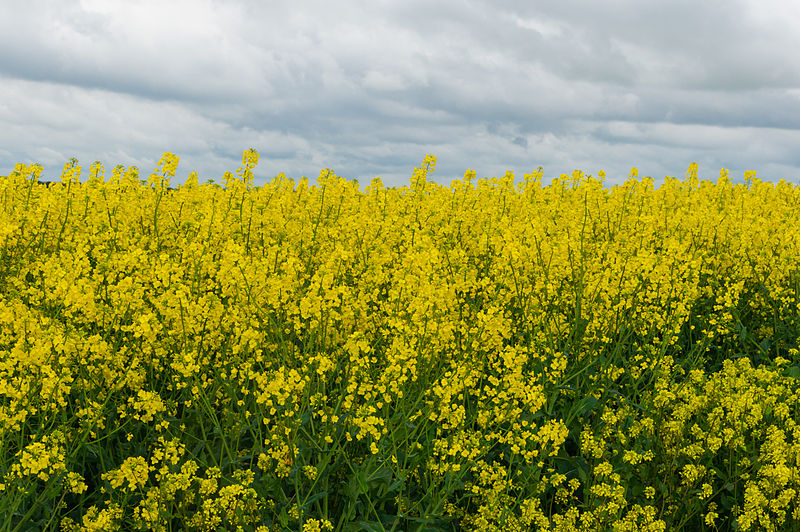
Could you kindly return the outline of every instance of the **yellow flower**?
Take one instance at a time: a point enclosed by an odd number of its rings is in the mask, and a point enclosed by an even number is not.
[[[68,490],[72,493],[79,494],[84,492],[88,487],[83,478],[79,473],[73,472],[69,472],[64,480]]]
[[[303,471],[306,476],[312,481],[316,479],[318,473],[316,467],[309,465],[303,467]]]
[[[150,469],[145,458],[141,457],[129,457],[123,462],[119,468],[110,471],[102,474],[101,477],[109,482],[113,488],[120,488],[126,481],[131,489],[140,489],[147,483],[149,475]]]

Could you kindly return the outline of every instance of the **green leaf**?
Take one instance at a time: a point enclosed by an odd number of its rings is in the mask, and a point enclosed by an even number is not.
[[[280,513],[278,516],[278,520],[283,527],[287,527],[288,525],[288,515],[286,511],[286,507],[282,508],[281,509]]]
[[[393,471],[387,468],[382,468],[371,475],[368,481],[369,488],[380,484],[384,484],[389,485],[393,477]]]
[[[328,495],[328,491],[322,491],[324,492],[317,493],[309,497],[305,502],[302,507],[304,509]]]
[[[584,397],[578,404],[578,410],[576,415],[579,417],[596,408],[599,402],[595,397],[590,395],[591,396]]]
[[[349,523],[342,528],[346,532],[361,532],[365,531],[370,532],[383,532],[385,529],[381,524],[370,521],[366,521],[360,520],[360,521]]]
[[[405,485],[405,478],[401,478],[396,480],[388,487],[387,493],[390,493],[396,491],[402,491]]]
[[[420,523],[427,525],[420,530],[438,531],[443,529],[440,527],[436,527],[436,525],[447,525],[452,521],[448,517],[447,519],[432,517],[421,517],[403,516],[408,520],[413,522]]]
[[[364,471],[358,471],[356,474],[350,477],[346,490],[347,495],[351,499],[357,499],[364,491],[367,487],[366,475],[365,475]]]

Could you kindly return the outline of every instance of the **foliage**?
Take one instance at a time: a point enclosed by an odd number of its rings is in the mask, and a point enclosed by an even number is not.
[[[139,180],[138,169],[118,166],[107,181],[98,161],[82,183],[76,159],[65,165],[60,184],[39,184],[42,167],[20,165],[0,182],[0,521],[6,530],[384,530],[797,530],[800,522],[800,446],[799,409],[800,190],[758,180],[734,186],[723,169],[717,182],[699,181],[694,163],[683,181],[669,177],[659,189],[633,171],[624,185],[608,188],[578,171],[542,186],[540,168],[515,187],[513,174],[475,182],[472,170],[446,188],[426,179],[437,161],[428,155],[405,188],[385,188],[378,177],[364,189],[324,169],[315,186],[280,175],[264,186],[252,185],[258,154],[250,149],[237,172],[201,185],[194,171],[184,185],[169,189],[179,158],[167,152],[147,180]]]

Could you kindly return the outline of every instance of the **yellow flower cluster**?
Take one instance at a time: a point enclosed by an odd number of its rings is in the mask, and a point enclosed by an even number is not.
[[[633,168],[629,179],[616,187],[576,170],[543,185],[541,167],[515,184],[514,174],[478,181],[472,169],[446,187],[429,180],[437,158],[427,155],[407,186],[386,188],[378,177],[365,187],[323,169],[315,185],[280,174],[261,187],[253,184],[259,154],[250,148],[237,171],[201,184],[195,171],[183,185],[170,187],[180,158],[167,152],[145,180],[136,167],[116,167],[108,180],[101,162],[91,164],[87,181],[75,159],[65,165],[59,183],[40,184],[43,167],[20,165],[0,182],[0,513],[26,528],[60,527],[64,530],[334,530],[356,521],[371,529],[454,526],[469,530],[548,530],[787,529],[800,523],[800,309],[800,188],[746,176],[746,184],[733,184],[724,168],[716,182],[700,179],[694,163],[683,180],[667,177],[660,187]]]
[[[45,481],[49,480],[50,476],[66,470],[64,453],[62,448],[63,440],[58,442],[59,438],[46,435],[39,441],[34,441],[26,446],[21,452],[16,452],[19,459],[17,463],[13,463],[10,469],[10,476],[20,478],[32,476]]]

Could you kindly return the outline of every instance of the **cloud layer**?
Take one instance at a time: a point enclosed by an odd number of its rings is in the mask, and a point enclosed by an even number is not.
[[[609,185],[624,181],[633,165],[660,183],[665,175],[683,177],[690,162],[699,162],[701,178],[715,179],[723,166],[739,181],[745,170],[757,170],[759,179],[800,181],[800,60],[790,51],[800,49],[800,8],[795,2],[771,0],[696,3],[685,1],[548,2],[504,1],[384,1],[296,2],[218,1],[59,1],[4,2],[0,9],[0,174],[7,174],[17,162],[44,164],[46,179],[57,179],[65,162],[74,155],[86,169],[95,159],[105,163],[107,174],[117,164],[136,165],[146,177],[166,150],[182,156],[176,182],[196,169],[202,179],[217,179],[240,166],[242,151],[253,146],[262,155],[255,176],[261,184],[280,172],[314,181],[324,167],[365,184],[378,175],[388,185],[404,185],[428,152],[439,158],[433,180],[446,184],[474,168],[480,177],[502,176],[510,169],[518,178],[542,165],[548,178],[577,169],[593,175],[604,169]]]

